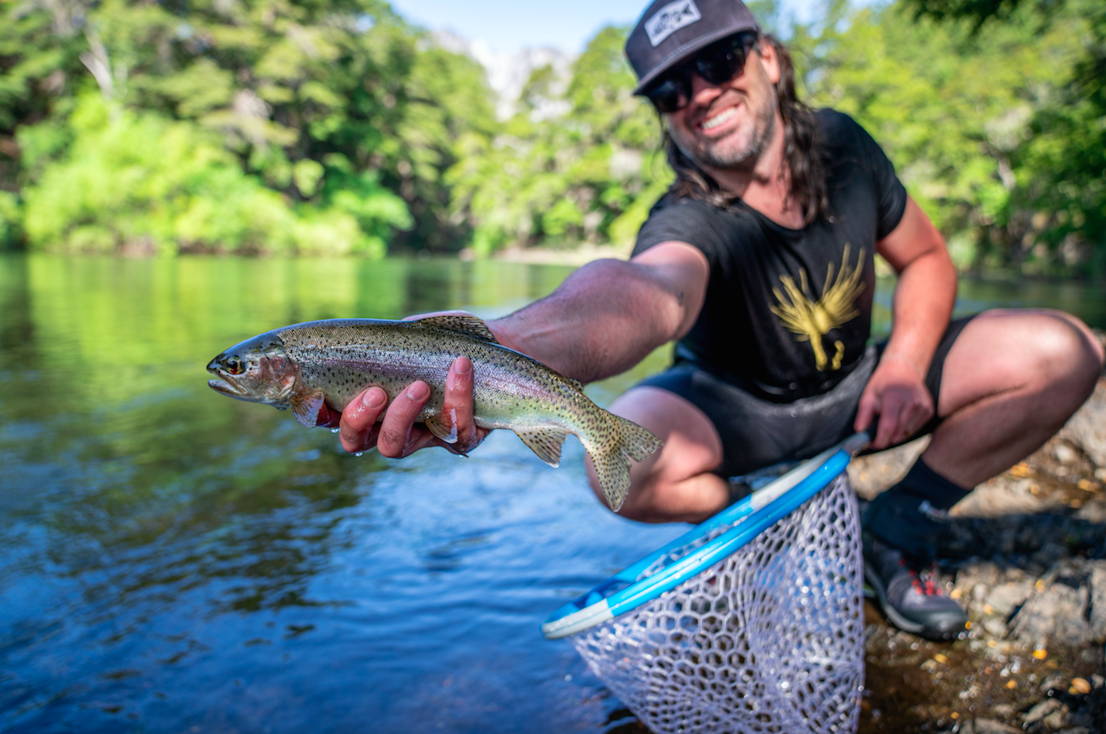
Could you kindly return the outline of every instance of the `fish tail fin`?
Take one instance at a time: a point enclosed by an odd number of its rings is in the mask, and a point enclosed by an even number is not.
[[[606,412],[606,424],[597,436],[591,436],[583,442],[591,459],[597,482],[610,508],[616,513],[621,507],[630,489],[630,467],[632,462],[641,461],[650,456],[660,448],[663,443],[652,432],[629,420]]]

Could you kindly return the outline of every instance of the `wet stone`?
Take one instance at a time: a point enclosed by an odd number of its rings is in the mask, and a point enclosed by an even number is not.
[[[1021,730],[996,720],[984,718],[968,719],[952,731],[962,734],[1021,734]]]
[[[1033,706],[1024,716],[1023,721],[1025,726],[1030,726],[1042,720],[1046,717],[1062,708],[1063,704],[1055,698],[1048,698]]]

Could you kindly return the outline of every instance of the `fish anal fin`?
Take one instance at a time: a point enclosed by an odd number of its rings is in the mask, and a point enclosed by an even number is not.
[[[434,436],[448,444],[457,443],[458,435],[455,423],[452,421],[447,421],[441,413],[425,417],[423,421],[427,428]]]
[[[297,421],[303,425],[310,427],[316,427],[319,413],[325,403],[326,397],[324,391],[312,391],[294,397],[289,406]]]
[[[470,314],[460,313],[452,313],[425,317],[413,320],[415,324],[457,332],[473,338],[488,342],[497,343],[497,339],[483,320]]]
[[[543,427],[544,428],[514,429],[515,432],[522,441],[528,447],[543,461],[553,467],[559,466],[562,446],[567,435],[566,431],[553,428]]]

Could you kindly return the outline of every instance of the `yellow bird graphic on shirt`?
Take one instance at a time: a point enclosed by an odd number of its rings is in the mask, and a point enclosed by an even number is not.
[[[782,288],[772,288],[777,304],[770,309],[779,318],[786,328],[797,335],[799,341],[809,341],[812,348],[816,367],[819,371],[840,369],[844,355],[844,342],[834,340],[834,354],[831,359],[827,354],[823,340],[830,330],[843,325],[859,314],[854,302],[865,289],[861,279],[863,272],[863,252],[854,267],[849,266],[850,247],[846,244],[839,269],[829,263],[820,298],[816,299],[816,293],[808,295],[809,287],[805,271],[800,273],[800,282],[796,283],[793,277],[785,275],[780,278]]]

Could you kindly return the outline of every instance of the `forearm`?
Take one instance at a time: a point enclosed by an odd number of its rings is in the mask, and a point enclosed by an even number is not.
[[[489,322],[490,327],[503,344],[536,358],[562,374],[587,382],[604,378],[628,370],[657,347],[678,336],[685,327],[686,319],[681,295],[649,268],[631,261],[599,260],[578,269],[551,295],[505,317]]]
[[[956,296],[957,280],[955,269],[945,248],[930,251],[911,262],[900,273],[894,297],[892,334],[883,359],[900,360],[915,367],[923,374],[928,370],[937,346],[949,322]]]

